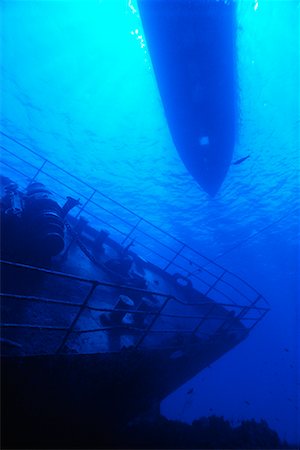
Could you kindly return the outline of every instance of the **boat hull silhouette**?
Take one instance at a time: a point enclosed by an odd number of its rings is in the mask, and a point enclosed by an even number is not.
[[[214,196],[220,188],[224,180],[231,162],[236,137],[236,95],[235,30],[236,2],[194,0],[186,2],[179,0],[139,0],[138,4],[147,43],[171,135],[178,152],[187,169],[205,191]]]

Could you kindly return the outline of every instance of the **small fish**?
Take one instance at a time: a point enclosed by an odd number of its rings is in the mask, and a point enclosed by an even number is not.
[[[191,394],[194,392],[194,388],[192,388],[188,390],[187,393],[188,394],[190,395]]]
[[[239,159],[231,164],[236,165],[240,164],[246,160],[251,156],[249,155],[248,155],[244,157]]]
[[[285,353],[286,352],[289,352],[289,349],[288,348],[284,348]]]
[[[250,402],[246,400],[243,402],[248,405],[250,405]]]

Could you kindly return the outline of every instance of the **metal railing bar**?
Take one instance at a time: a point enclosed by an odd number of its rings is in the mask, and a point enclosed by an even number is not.
[[[158,318],[160,315],[162,311],[167,304],[169,300],[168,298],[167,298],[159,309],[155,316],[153,318],[148,326],[145,330],[143,334],[139,340],[136,345],[136,348],[138,348],[142,343]]]
[[[185,349],[185,344],[174,346],[162,346],[159,342],[157,345],[153,345],[149,348],[154,349],[158,348],[161,350],[169,350],[171,351]],[[35,352],[37,353],[32,353],[32,355],[37,356],[46,356],[53,353],[47,352],[49,353],[43,352]],[[69,350],[67,351],[62,351],[61,354],[75,354],[78,352]],[[95,355],[99,354],[99,350],[95,351],[86,353],[86,354],[91,355]],[[110,354],[115,354],[119,353],[119,350],[110,350]]]
[[[145,330],[143,329],[131,326],[121,325],[115,325],[117,326],[106,327],[94,329],[90,329],[78,330],[74,329],[71,334],[76,334],[93,333],[100,332],[115,331],[117,330],[123,332],[124,334],[129,331],[132,332],[136,333],[136,335],[139,335]]]
[[[251,306],[254,306],[262,297],[262,296],[260,293],[255,300],[253,302]]]
[[[85,283],[89,283],[90,284],[94,282],[94,280],[87,279],[73,275],[61,272],[58,272],[40,267],[32,266],[20,263],[17,263],[5,260],[0,260],[0,264],[16,267],[21,269],[30,270],[41,272],[49,275],[56,276],[57,276],[61,278],[65,278]]]
[[[157,238],[151,235],[145,231],[139,229],[136,223],[134,226],[127,221],[123,219],[119,216],[103,207],[97,203],[93,201],[89,202],[99,208],[103,210],[113,216],[117,218],[118,220],[127,225],[131,228],[134,228],[129,232],[131,233],[136,229],[138,229],[138,232],[150,239],[156,243],[157,243],[168,250],[173,253],[175,253],[174,249],[173,249],[166,244],[162,242]],[[141,223],[147,223],[147,221],[141,217],[138,217],[138,225]],[[89,212],[86,212],[86,213],[99,220],[98,217]],[[163,230],[158,229],[163,234],[164,234]],[[149,246],[148,248],[152,251]],[[169,259],[165,258],[163,258],[167,260]],[[152,226],[155,228],[157,227]],[[157,255],[161,256],[160,254]],[[97,193],[99,193],[98,190]],[[121,233],[124,234],[124,232]]]
[[[94,188],[89,184],[83,181],[78,177],[76,175],[72,174],[55,163],[51,162],[49,162],[50,164],[66,174],[80,183],[93,190]],[[37,153],[27,146],[18,141],[5,133],[1,131],[0,130],[0,134],[4,135],[6,137],[27,150],[37,156],[41,159],[47,161],[47,159]],[[140,216],[129,209],[123,205],[112,199],[108,196],[97,190],[97,193],[104,197],[128,212],[139,218],[141,218],[141,216]],[[152,225],[150,222],[148,224]]]
[[[175,314],[159,313],[159,311],[139,311],[124,309],[118,309],[118,311],[137,315],[150,316],[154,317],[153,323],[157,320],[159,316],[165,318],[174,318],[191,320],[200,319],[200,322],[194,331],[195,334],[196,330],[207,320],[226,320],[226,314],[221,316],[217,315],[212,315],[212,311],[220,304],[213,304],[213,306],[205,316],[201,315],[191,315],[193,316],[179,314]],[[260,320],[265,316],[269,309],[267,309],[256,307],[252,308],[254,309],[262,312],[261,317],[257,319],[258,318],[253,318],[247,317],[247,313],[253,309],[251,308],[246,308],[247,312],[245,312],[245,315],[240,318],[243,308],[241,305],[241,313],[231,319],[234,321],[235,319],[239,320],[254,320],[255,322],[251,328],[243,324],[248,329],[252,329],[256,324]],[[79,304],[71,304],[66,302],[62,302],[59,304],[64,304],[64,306],[70,306],[75,307],[80,309],[77,320],[79,320],[79,316],[83,313],[84,309],[93,310],[99,312],[111,312],[115,310],[112,308],[103,308],[91,307],[87,305],[84,307]],[[182,302],[174,297],[169,297],[169,300],[178,301],[187,307],[192,305]],[[56,304],[59,302],[55,300],[48,303]],[[1,294],[2,297],[8,296],[13,297],[8,294]],[[168,300],[168,298],[164,304],[163,304],[161,309],[163,309]],[[200,307],[202,305],[196,304],[194,306]],[[21,299],[23,297],[19,295],[17,298]],[[38,298],[32,298],[37,302]],[[39,299],[43,302],[45,302],[45,299]],[[28,300],[28,298],[24,297]]]
[[[164,257],[147,246],[138,241],[137,241],[139,245],[149,251],[153,254],[169,262],[164,271],[168,268],[170,264],[174,264],[178,268],[187,271],[184,267],[173,262],[175,259],[186,246],[184,243],[181,250],[175,254],[171,260],[168,258]],[[92,201],[91,202],[91,198],[97,191],[96,189],[89,198],[82,195],[87,201],[83,208],[81,208],[80,213],[84,210],[85,207],[89,202],[112,215],[131,227],[133,226],[130,223],[122,219],[118,216],[105,208]],[[105,225],[112,229],[125,236],[127,235],[119,229],[115,227],[91,213],[85,211],[85,213],[89,215],[98,221],[100,221]],[[39,169],[37,173],[44,173],[50,178],[58,182],[62,185],[66,187],[79,195],[80,193],[69,187],[67,185],[56,178],[44,172],[43,170]],[[147,233],[139,230],[143,235],[148,237],[174,253],[174,250],[169,247]],[[28,177],[25,174],[10,166],[4,163],[6,165],[16,171],[30,180],[33,179]],[[193,274],[193,276],[208,286],[210,286],[209,283]],[[212,273],[206,269],[202,269],[199,265],[198,269],[206,271],[210,275],[215,278],[216,276]],[[189,262],[190,260],[182,255],[180,256]],[[60,198],[64,198],[63,197],[55,192],[55,194],[60,196]],[[144,221],[141,217],[139,222]],[[50,161],[46,160],[45,159],[45,163]],[[137,228],[136,224],[133,228]],[[231,299],[227,295],[226,298]],[[229,284],[230,287],[235,287]],[[243,296],[248,300],[247,297]],[[34,178],[38,175],[36,174]],[[80,214],[78,213],[76,217]],[[223,294],[220,290],[219,292]]]
[[[253,301],[245,294],[233,284],[230,283],[225,280],[224,279],[223,277],[229,272],[225,271],[224,272],[220,278],[217,281],[216,286],[218,283],[222,283],[227,286],[228,286],[242,297],[248,301],[248,302],[252,303]],[[223,292],[218,289],[214,287],[211,288],[221,293],[224,295],[225,295]],[[252,291],[254,290],[251,287]],[[256,293],[255,291],[252,293]],[[227,297],[228,299],[228,296]]]
[[[14,167],[2,160],[0,162],[4,165],[8,167],[15,172],[21,175],[29,180],[30,180],[30,177]]]
[[[43,167],[47,164],[52,165],[53,163],[45,159],[41,167],[39,168],[29,163],[26,163],[33,168],[37,170],[37,172],[33,178],[28,177],[24,172],[19,171],[13,167],[6,163],[2,161],[2,163],[6,165],[15,171],[26,177],[31,181],[33,180],[41,173],[45,175],[49,178],[57,182],[62,186],[63,186],[73,193],[78,195],[87,200],[86,205],[85,203],[84,208],[89,201],[89,200],[98,190],[94,189],[91,197],[86,196],[80,192],[69,186],[65,183],[59,179],[48,173],[43,170]],[[93,203],[97,206],[103,210],[116,217],[120,220],[126,223],[123,219],[118,216],[100,205]],[[24,159],[19,157],[13,153],[6,149],[0,146],[2,148],[23,162],[27,162]],[[54,190],[52,190],[53,194],[62,198],[64,197]],[[132,226],[131,224],[127,223],[128,225]],[[80,214],[82,211],[80,209]]]
[[[79,310],[76,314],[72,322],[63,339],[56,352],[58,355],[64,346],[66,343],[76,324],[89,300],[93,294],[97,286],[98,285],[94,284],[90,287],[90,289],[83,302]]]
[[[230,302],[230,306],[237,306],[239,305],[232,297],[228,295],[224,292],[219,289],[216,286],[209,291],[213,291],[212,290],[220,294]],[[213,299],[211,300],[215,302],[215,303],[220,304],[219,300]],[[205,293],[202,295],[206,296],[207,294]],[[247,298],[246,296],[246,300],[251,301]],[[204,283],[207,285],[208,285],[208,283]]]
[[[122,218],[118,215],[92,200],[88,197],[83,194],[76,192],[79,195],[86,200],[90,200],[87,202],[90,203],[103,211],[116,218],[122,223],[126,225],[131,228],[134,226],[129,222]],[[94,215],[93,213],[84,211],[86,212],[85,213],[90,215],[98,220],[102,220],[98,218],[100,217]],[[94,191],[95,191],[92,196],[96,193],[100,193],[95,189]],[[125,234],[123,231],[122,234]]]
[[[119,290],[124,290],[147,294],[164,297],[169,297],[169,295],[161,292],[152,291],[140,288],[133,287],[131,286],[114,283],[105,282],[97,280],[87,279],[73,275],[61,272],[53,271],[46,269],[19,263],[15,263],[8,261],[4,260],[0,260],[0,264],[6,264],[4,265],[14,266],[23,269],[29,270],[33,270],[44,273],[50,275],[73,280],[89,284],[94,284],[98,286],[108,287],[115,288]]]
[[[40,168],[37,171],[35,175],[31,178],[30,183],[31,183],[36,179],[40,172],[41,173],[46,173],[44,172],[43,172],[43,168],[45,167],[48,162],[49,161],[44,161]]]
[[[252,292],[261,297],[262,301],[269,305],[269,302],[253,287],[246,281],[242,279],[242,278],[228,270],[226,270],[226,274],[228,274],[231,276],[235,279],[239,280],[239,283],[240,281],[242,285],[247,286],[248,289]],[[239,292],[233,285],[226,282],[227,285],[232,286],[235,290]],[[225,283],[225,280],[221,281]],[[243,296],[245,296],[244,294]]]
[[[22,172],[14,167],[3,161],[0,162],[5,165],[15,172],[21,175],[26,178],[27,178],[29,183],[36,178],[39,173],[43,173],[47,175],[47,176],[55,181],[57,181],[68,189],[76,193],[72,188],[70,188],[62,182],[61,182],[54,177],[53,177],[42,170],[37,169],[35,166],[32,165],[30,166],[38,170],[37,171],[37,172],[33,178],[27,175],[26,173]],[[64,199],[64,197],[56,192],[57,191],[53,191],[54,195],[62,199]]]
[[[224,270],[222,274],[215,279],[214,283],[212,283],[209,287],[209,288],[205,293],[204,295],[207,296],[210,291],[214,289],[218,282],[220,282],[220,281],[226,272]]]
[[[66,327],[51,326],[27,324],[6,323],[1,323],[1,327],[4,328],[26,328],[44,330],[64,331],[66,331],[69,329]]]
[[[137,223],[134,225],[126,236],[125,238],[121,243],[122,247],[124,245],[127,239],[129,239],[129,238],[132,234],[137,228],[141,222],[142,220],[143,219],[139,219]]]
[[[107,227],[114,230],[118,233],[124,236],[128,235],[127,234],[114,226],[96,216],[92,213],[87,211],[85,211],[85,214],[90,216],[91,217],[92,217],[103,224]],[[168,261],[169,259],[163,256],[157,252],[141,242],[137,240],[134,242],[136,243],[141,247],[145,249],[150,252],[151,252],[152,255],[156,255],[157,256],[161,259]],[[122,245],[122,243],[119,244]]]
[[[124,236],[126,236],[126,233],[123,231],[122,231],[109,223],[102,219],[92,213],[88,211],[84,211],[85,215],[87,215],[95,219],[99,222],[100,222],[105,225],[111,229],[115,230],[118,233]],[[109,213],[112,215],[116,217],[116,218],[120,218],[118,216],[112,213]],[[132,226],[132,225],[128,223],[128,225]],[[103,207],[102,209],[106,211]],[[91,202],[92,204],[92,201]]]
[[[43,160],[44,160],[47,159],[40,155],[29,147],[22,143],[16,139],[10,136],[4,132],[2,131],[0,131],[0,135],[1,134],[4,136],[17,144],[22,147],[29,151],[36,156]]]
[[[242,292],[233,285],[221,278],[228,272],[224,268],[222,275],[217,278],[217,276],[211,272],[204,268],[203,270],[199,266],[200,270],[205,271],[207,273],[211,276],[216,279],[216,280],[212,287],[207,281],[194,274],[192,276],[199,280],[202,283],[211,288],[210,290],[214,289],[215,291],[219,293],[231,302],[232,305],[239,305],[230,296],[226,294],[221,290],[215,287],[218,282],[223,283],[228,286],[242,297],[249,303],[252,304],[252,301]],[[160,259],[164,259],[169,262],[168,258],[164,257],[147,246],[138,241],[136,241],[139,245],[149,251],[153,254],[160,257]],[[177,263],[173,262],[171,263],[177,268],[187,272],[186,268]],[[110,225],[104,221],[101,221],[107,226],[113,228],[120,233],[123,234],[121,231]],[[89,213],[88,214],[97,219],[97,217]],[[259,293],[259,298],[263,299],[263,298]],[[189,263],[189,259],[185,258]],[[203,295],[207,295],[207,291],[206,293]],[[176,257],[179,253],[174,256]],[[182,255],[179,256],[183,257]]]
[[[229,287],[234,291],[241,297],[243,297],[251,306],[253,302],[246,294],[245,294],[233,284],[231,284],[222,278],[216,280],[220,283],[219,284],[223,283],[225,285]],[[210,290],[214,290],[229,299],[231,299],[232,298],[223,291],[216,287],[217,283],[213,283],[216,285]],[[192,275],[195,277],[200,281],[210,287],[209,283],[199,277],[195,275]],[[226,270],[222,275],[222,277],[228,273]],[[213,273],[207,272],[211,275],[216,278],[216,277]],[[257,294],[255,290],[251,288],[253,292],[253,293]],[[261,295],[261,300],[263,301],[265,300]],[[202,270],[205,271],[205,269]]]
[[[206,320],[208,320],[209,317],[211,313],[216,307],[215,303],[213,306],[212,304],[212,308],[210,308],[205,317],[203,317],[194,329],[192,333],[192,334],[196,334]]]
[[[220,290],[216,287],[214,287],[213,290],[217,292],[230,301],[231,301],[231,306],[237,306],[238,304],[228,295],[224,292]],[[196,277],[200,282],[209,287],[211,286],[207,281],[198,277]],[[177,266],[176,267],[180,269],[185,270],[182,266],[175,264],[177,263],[172,263]],[[207,294],[199,290],[197,291],[202,293],[201,294],[205,296]],[[244,294],[243,297],[249,302],[250,302],[250,298],[249,300]],[[220,303],[216,300],[212,300],[215,301],[216,303]],[[232,287],[231,284],[230,287]]]
[[[117,308],[118,309],[108,308],[99,308],[86,306],[86,309],[95,311],[100,312],[118,312],[127,313],[131,315],[143,316],[147,317],[148,316],[156,316],[159,311],[142,311]],[[183,320],[184,319],[195,320],[199,319],[206,318],[206,312],[204,315],[195,314],[185,315],[173,313],[164,313],[160,313],[160,317],[165,318],[179,319]],[[228,318],[226,314],[217,315],[209,316],[209,319],[212,320],[226,319]]]
[[[222,279],[204,267],[199,265],[198,268],[200,272],[204,272],[208,274],[215,279],[228,286],[242,297],[249,303],[252,303],[252,300],[245,295],[241,290],[237,288],[232,284],[227,281],[223,278]],[[254,293],[259,296],[264,301],[265,299],[253,288],[237,276],[222,268],[222,277],[227,274],[229,274],[234,278],[238,279],[242,284],[246,284],[249,289]],[[163,256],[148,246],[137,240],[136,241],[139,245],[152,253],[160,258],[170,262],[170,259]],[[172,264],[177,268],[182,270],[188,273],[188,270],[183,266],[173,261],[180,254],[181,257],[188,262],[191,262],[190,259],[183,255],[177,252],[173,258]],[[150,237],[153,241],[158,243],[169,250],[173,253],[176,252],[168,246],[162,243],[158,240],[147,233],[139,230],[144,236]],[[192,276],[200,281],[209,287],[211,286],[207,281],[203,279],[199,276],[193,273]],[[110,227],[114,229],[119,233],[124,235],[124,232],[123,232],[104,221],[100,219],[106,226]],[[232,299],[222,291],[216,288],[215,287],[215,291],[223,295],[229,300]],[[99,220],[99,218],[91,213],[85,212],[97,220]],[[181,251],[185,248],[189,248],[184,243]],[[195,266],[199,264],[192,262]],[[96,207],[98,205],[95,203]],[[93,201],[90,203],[94,203]]]
[[[137,332],[137,334],[141,334],[145,330],[143,329],[129,326],[121,325],[114,325],[116,326],[105,327],[97,329],[77,330],[73,330],[71,334],[80,334],[97,332],[102,333],[102,332],[117,331],[123,331],[126,335],[126,331],[130,331]],[[178,330],[150,330],[149,334],[157,334],[155,335],[164,334],[172,334],[177,335],[182,333],[185,334],[192,334],[194,333],[190,330],[180,330],[176,329]],[[200,334],[207,336],[210,336],[216,332],[211,332],[199,331],[199,335]]]
[[[251,330],[263,319],[268,312],[270,310],[265,310],[267,311],[263,311],[261,315],[254,324],[250,327],[247,329]],[[241,320],[249,320],[249,319],[245,317]],[[245,324],[244,326],[246,326]]]
[[[157,230],[164,235],[172,239],[173,241],[184,245],[184,243],[161,229],[155,225],[144,219],[132,211],[112,199],[101,192],[95,189],[87,183],[82,181],[77,177],[70,173],[64,169],[42,157],[36,152],[31,149],[13,138],[5,133],[1,132],[0,133],[17,144],[21,146],[37,156],[42,160],[48,162],[51,166],[56,167],[62,172],[66,173],[70,177],[91,189],[96,191],[100,195],[109,200],[113,203],[119,206],[134,216],[139,218],[145,223],[151,226],[152,228]],[[224,270],[223,267],[214,261],[202,255],[197,251],[185,244],[186,249],[190,250],[193,255],[197,255],[203,259],[206,263],[210,263],[214,266]],[[247,286],[252,292],[256,292],[258,296],[259,295],[258,291],[251,286],[245,281],[238,276],[227,270],[226,269],[226,274],[232,276],[234,280],[238,280],[242,285]],[[221,280],[226,284],[232,288],[237,292],[249,302],[251,302],[251,300],[231,283]],[[29,178],[23,173],[3,162],[3,163],[9,167],[27,178]],[[47,176],[52,178],[56,181],[63,185],[65,184],[54,177],[52,177],[46,173]],[[74,192],[78,193],[78,192],[66,185],[65,185],[68,189]],[[262,296],[261,297],[262,301],[268,304],[267,300]],[[186,256],[180,255],[188,261],[191,259],[184,257]],[[204,267],[198,267],[202,270],[204,270]],[[216,276],[208,271],[206,272],[210,273],[214,277]],[[154,239],[153,237],[149,235],[150,239]],[[121,218],[117,216],[119,220],[123,220]],[[145,235],[145,232],[141,231],[140,232]],[[101,206],[94,203],[99,207]],[[199,280],[202,282],[204,280]],[[151,249],[147,248],[151,251]],[[169,250],[173,251],[172,249]]]
[[[87,183],[83,181],[73,174],[60,167],[56,163],[50,162],[45,158],[39,155],[39,154],[20,142],[1,131],[0,133],[34,154],[40,158],[49,162],[49,163],[65,173],[91,189],[94,190],[92,186]],[[184,245],[185,245],[182,241],[173,236],[167,232],[162,230],[158,227],[140,216],[124,206],[97,190],[95,191],[105,198],[106,198],[123,209],[135,216],[141,219],[146,223],[152,227],[156,229],[173,240]],[[222,266],[212,260],[201,254],[186,244],[186,248],[187,248],[202,258],[206,261],[223,270],[225,270]],[[247,283],[239,277],[231,272],[226,270],[226,272],[239,279],[243,283],[247,284],[249,288],[255,291],[259,294],[258,292]]]
[[[32,168],[36,170],[39,170],[39,167],[29,162],[15,153],[9,150],[5,147],[2,145],[0,145],[0,148],[8,153],[20,161],[26,164]],[[48,161],[46,160],[44,160],[41,167],[45,165]]]
[[[238,319],[236,320],[239,320],[239,322],[243,323],[243,320],[252,321],[257,321],[261,320],[261,316],[259,317],[244,317],[241,319],[236,318]],[[264,315],[269,311],[264,311],[263,313]]]
[[[223,276],[229,273],[226,269],[223,268],[223,272],[222,273],[219,277],[213,273],[208,270],[204,267],[199,266],[200,272],[205,272],[215,279],[213,286],[199,276],[194,273],[190,274],[192,278],[193,277],[205,284],[209,287],[212,286],[212,287],[217,284],[217,282],[223,283],[228,286],[234,290],[240,295],[245,298],[248,302],[252,302],[243,292],[238,289],[232,284],[223,279],[222,280]],[[175,262],[171,262],[175,267],[180,269],[188,273],[189,274],[188,270],[186,268]],[[226,297],[226,298],[230,299],[230,297],[215,287],[214,290],[220,293]],[[259,295],[263,300],[263,297],[258,293],[250,286],[248,286],[253,292]],[[190,260],[183,255],[181,253],[180,256],[188,262],[190,262]],[[231,274],[232,276],[236,277],[235,275]],[[195,265],[198,263],[192,263]]]
[[[62,300],[45,298],[41,297],[29,296],[15,294],[5,293],[0,293],[0,298],[7,298],[15,300],[25,301],[29,301],[41,303],[45,303],[49,304],[80,308],[82,303],[67,302]],[[98,312],[115,312],[115,311],[128,313],[140,315],[155,315],[158,311],[145,311],[132,309],[99,307],[87,305],[85,309]],[[175,302],[183,304],[186,308],[198,308],[204,306],[211,306],[213,302],[195,303],[185,303],[175,297],[170,297],[169,301]],[[161,313],[161,317],[174,318],[189,318],[194,319],[201,318],[204,316],[194,315],[196,314],[191,315],[181,314]],[[261,312],[266,313],[270,310],[262,307],[251,307],[251,312],[253,310]],[[233,306],[231,304],[221,303],[217,303],[216,306],[224,307],[224,308]],[[226,317],[226,312],[224,315],[209,317],[212,318],[222,318]],[[244,307],[243,305],[239,305],[236,307],[242,310]],[[234,317],[238,319],[238,315]],[[253,318],[254,321],[257,318]],[[229,312],[226,310],[227,314]],[[169,297],[167,294],[166,297]]]
[[[215,285],[219,282],[224,284],[224,285],[228,286],[251,304],[254,302],[239,289],[235,285],[230,283],[223,278],[227,274],[231,275],[235,279],[237,279],[245,285],[263,301],[267,303],[263,296],[259,293],[252,287],[242,279],[223,268],[222,269],[223,271],[220,277],[211,272],[204,267],[198,265],[198,269],[200,269],[200,272],[205,272],[215,279],[217,281],[213,284]],[[191,276],[195,278],[201,282],[209,287],[212,286],[208,282],[199,276],[192,272]],[[188,273],[189,273],[187,269],[176,262],[171,262],[175,267],[180,269]],[[214,290],[218,292],[224,296],[228,299],[232,299],[226,294],[220,290],[215,287]],[[188,262],[191,262],[189,258],[185,257],[184,255],[180,254],[180,256]],[[189,248],[186,244],[184,248]],[[197,263],[192,262],[195,266]],[[196,250],[195,253],[199,253]]]
[[[162,260],[168,261],[168,258],[164,256],[163,256],[159,253],[149,247],[141,242],[140,242],[137,240],[135,240],[135,244],[137,244],[141,247],[145,249],[151,253],[151,254],[157,256]],[[163,270],[162,268],[161,270]]]
[[[72,334],[78,334],[102,332],[119,330],[123,330],[123,331],[125,335],[127,331],[130,331],[137,332],[138,335],[144,332],[144,329],[134,327],[130,326],[115,326],[117,327],[103,328],[96,329],[78,330],[74,330],[73,329]],[[169,333],[176,334],[192,334],[192,330],[185,330],[179,329],[181,330],[150,330],[147,334],[147,335],[152,334],[171,334]]]
[[[243,307],[238,315],[238,319],[241,320],[247,315],[250,310],[251,306],[245,305],[244,308]]]
[[[88,215],[93,218],[97,221],[105,225],[109,228],[114,230],[126,238],[119,244],[123,246],[123,242],[127,240],[125,239],[128,237],[128,233],[126,233],[119,228],[110,224],[110,223],[100,218],[93,213],[88,211],[84,211],[86,215]],[[116,214],[112,212],[95,202],[91,200],[88,203],[92,204],[106,212],[131,228],[129,235],[137,228],[137,224],[133,225],[127,221],[121,218]],[[141,242],[137,240],[136,241],[139,245],[152,253],[167,261],[169,259],[156,252]],[[162,243],[157,239],[143,231],[139,229],[139,232],[153,240],[153,241],[158,243],[162,246],[168,249],[173,252],[175,252],[171,248]],[[144,220],[140,217],[139,223]],[[81,196],[86,199],[85,195]],[[79,215],[77,214],[75,218]]]
[[[226,275],[230,275],[234,280],[238,280],[241,284],[242,285],[247,286],[248,289],[257,295],[261,295],[256,289],[240,277],[232,272],[226,269],[222,266],[210,259],[205,256],[200,254],[197,250],[195,250],[187,245],[185,246],[194,253],[198,255],[214,266],[224,271]],[[233,284],[229,283],[224,280],[222,281],[229,286],[233,287]],[[206,271],[208,270],[206,268],[201,266],[201,270]],[[263,296],[261,296],[264,302],[269,303]]]
[[[81,305],[81,303],[77,303],[64,301],[56,299],[47,298],[31,296],[22,295],[6,293],[1,292],[0,294],[0,298],[6,298],[15,300],[26,301],[50,304],[66,306],[75,307],[79,308]]]
[[[222,282],[230,287],[247,300],[251,304],[252,304],[251,300],[242,292],[233,285],[229,283],[223,279]],[[114,227],[90,213],[86,212],[88,214],[92,217],[99,221],[100,221],[110,228],[114,229],[121,234],[125,235],[125,233]],[[138,242],[141,246],[149,251],[154,254],[167,261],[171,261],[167,258],[163,257],[158,253],[153,250],[149,247],[143,244]],[[204,267],[198,267],[200,271],[204,271],[210,275],[214,278],[216,278],[216,275],[209,271]],[[210,287],[209,283],[204,280],[198,276],[194,273],[191,275],[196,278],[200,281]],[[248,286],[251,290],[257,293],[259,297],[262,301],[266,302],[266,300],[254,289],[249,285]],[[184,267],[174,262],[175,257],[172,263],[178,268],[182,270],[187,271]],[[119,219],[122,220],[117,216],[104,208],[93,202],[97,206],[102,209],[113,215]],[[224,269],[223,275],[228,273],[235,278],[240,278],[235,275]],[[139,231],[143,234],[149,237],[155,241],[160,242],[154,238],[143,231]],[[230,297],[223,292],[217,289],[214,289],[218,292],[223,295],[230,300]],[[50,175],[46,175],[62,184],[60,181]],[[182,255],[180,256],[188,262],[191,260]],[[166,245],[159,243],[173,252],[174,251]],[[26,175],[19,171],[18,172],[28,178]],[[131,226],[128,222],[122,221],[125,223]],[[240,279],[241,282],[246,284],[247,283]],[[189,248],[183,244],[183,249],[184,247]],[[65,185],[68,189],[70,188],[66,185]],[[6,165],[11,168],[7,163]],[[13,170],[17,170],[14,167]],[[77,192],[79,194],[78,192],[73,190],[73,192]],[[179,253],[174,256],[176,257]]]
[[[249,302],[252,302],[248,296],[244,294],[241,290],[237,288],[232,284],[227,281],[223,278],[225,275],[229,273],[226,269],[223,269],[223,273],[219,276],[218,276],[213,273],[209,271],[204,267],[202,268],[201,266],[200,271],[205,272],[211,276],[215,279],[215,281],[212,285],[207,282],[195,273],[192,273],[191,276],[197,279],[208,286],[212,288],[205,293],[206,296],[209,291],[213,289],[216,291],[229,298],[224,292],[220,290],[215,287],[218,283],[222,283],[227,286],[228,286]],[[249,287],[253,293],[257,293],[250,285]],[[182,269],[184,268],[180,266],[179,266],[175,263],[174,264],[178,267]]]
[[[88,204],[92,199],[92,198],[96,192],[96,190],[94,190],[90,196],[86,201],[85,203],[79,210],[75,216],[75,221],[85,209]]]
[[[42,170],[39,172],[45,175],[52,180],[59,183],[62,186],[68,189],[68,191],[70,191],[77,195],[79,195],[85,199],[86,201],[88,198],[88,197],[75,189],[69,186],[65,183],[59,179],[52,175]],[[56,191],[53,189],[52,188],[52,193],[56,195],[58,195]],[[51,164],[53,163],[48,163]]]
[[[176,252],[172,251],[175,253],[172,258],[168,261],[168,263],[164,268],[163,270],[166,271],[167,271],[167,270],[170,266],[170,265],[174,264],[175,259],[180,255],[182,256],[181,253],[185,247],[185,244],[183,244],[183,246]]]

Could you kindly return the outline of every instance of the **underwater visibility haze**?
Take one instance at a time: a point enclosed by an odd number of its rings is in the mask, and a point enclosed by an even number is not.
[[[234,273],[256,288],[268,300],[270,311],[246,339],[169,396],[161,403],[161,413],[169,418],[189,422],[203,416],[217,415],[236,423],[244,419],[266,420],[272,429],[291,444],[300,444],[299,428],[299,347],[299,241],[300,235],[299,212],[299,119],[299,0],[261,0],[219,1],[230,8],[234,2],[235,31],[234,79],[227,73],[231,91],[224,96],[232,115],[225,117],[224,135],[218,145],[221,150],[223,137],[230,148],[225,156],[226,167],[217,186],[206,179],[202,188],[203,174],[199,174],[199,159],[185,149],[182,143],[189,133],[190,115],[181,116],[166,99],[167,79],[162,90],[153,50],[147,40],[146,20],[141,20],[138,2],[131,0],[107,0],[5,1],[1,1],[1,134],[3,151],[18,148],[8,136],[28,147],[46,159],[60,166],[145,219]],[[190,28],[180,29],[181,16],[175,17],[172,9],[173,19],[184,39],[192,39]],[[201,132],[198,143],[207,147],[206,132]],[[210,112],[207,128],[212,127],[215,105]],[[223,73],[212,73],[210,78],[215,82]],[[184,74],[179,74],[178,88],[184,83]],[[214,151],[215,167],[219,166],[218,153]],[[170,10],[178,0],[166,2]],[[202,103],[209,109],[210,100],[206,98]],[[146,1],[140,0],[141,12]],[[217,102],[218,89],[212,102]],[[196,65],[201,64],[195,55]]]

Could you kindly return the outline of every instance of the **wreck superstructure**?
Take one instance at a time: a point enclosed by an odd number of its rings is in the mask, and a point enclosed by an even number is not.
[[[1,319],[2,323],[2,408],[3,426],[6,442],[18,446],[20,438],[29,446],[43,446],[43,439],[51,446],[69,444],[96,435],[100,426],[113,431],[161,401],[166,396],[243,340],[268,311],[268,306],[262,295],[238,277],[82,181],[9,136],[2,133],[2,261]]]

